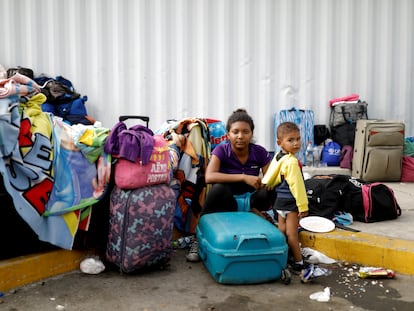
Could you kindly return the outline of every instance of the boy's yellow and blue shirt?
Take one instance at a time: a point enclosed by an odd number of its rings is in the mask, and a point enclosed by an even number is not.
[[[278,161],[276,154],[273,158],[267,171],[262,180],[262,183],[272,188],[273,188],[279,185],[284,181],[286,181],[289,187],[290,192],[295,199],[299,212],[303,212],[308,211],[308,202],[306,190],[303,177],[300,163],[293,153],[289,153],[281,157]]]

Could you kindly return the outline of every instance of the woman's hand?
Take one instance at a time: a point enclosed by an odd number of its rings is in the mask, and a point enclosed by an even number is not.
[[[261,183],[261,178],[257,176],[249,175],[244,175],[244,179],[245,183],[255,188],[256,190],[260,188],[262,184]]]

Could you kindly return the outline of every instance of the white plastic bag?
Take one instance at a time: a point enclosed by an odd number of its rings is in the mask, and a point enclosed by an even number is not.
[[[92,258],[87,258],[83,260],[80,264],[80,269],[83,273],[88,274],[98,274],[105,270],[105,266],[104,265],[100,259],[91,257]]]

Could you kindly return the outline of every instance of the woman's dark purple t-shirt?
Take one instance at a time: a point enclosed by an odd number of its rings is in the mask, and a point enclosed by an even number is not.
[[[234,174],[244,174],[258,176],[260,172],[260,169],[271,161],[271,156],[265,148],[259,145],[251,143],[249,145],[249,155],[245,164],[242,164],[233,152],[230,143],[217,145],[212,152],[213,155],[217,156],[220,161],[220,167],[219,171],[223,173]],[[254,191],[254,188],[244,183],[229,183],[234,194],[240,194],[248,191],[250,192]]]

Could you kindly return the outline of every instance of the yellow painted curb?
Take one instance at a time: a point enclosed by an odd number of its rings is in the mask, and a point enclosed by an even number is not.
[[[81,251],[56,250],[44,253],[18,257],[16,258],[0,261],[0,291],[3,292],[47,278],[78,269],[82,259],[91,254],[91,252]]]
[[[402,240],[358,232],[350,232],[337,229],[328,233],[314,233],[306,231],[300,232],[300,240],[303,247],[309,247],[319,251],[334,259],[370,266],[387,268],[403,274],[414,275],[414,241]]]

